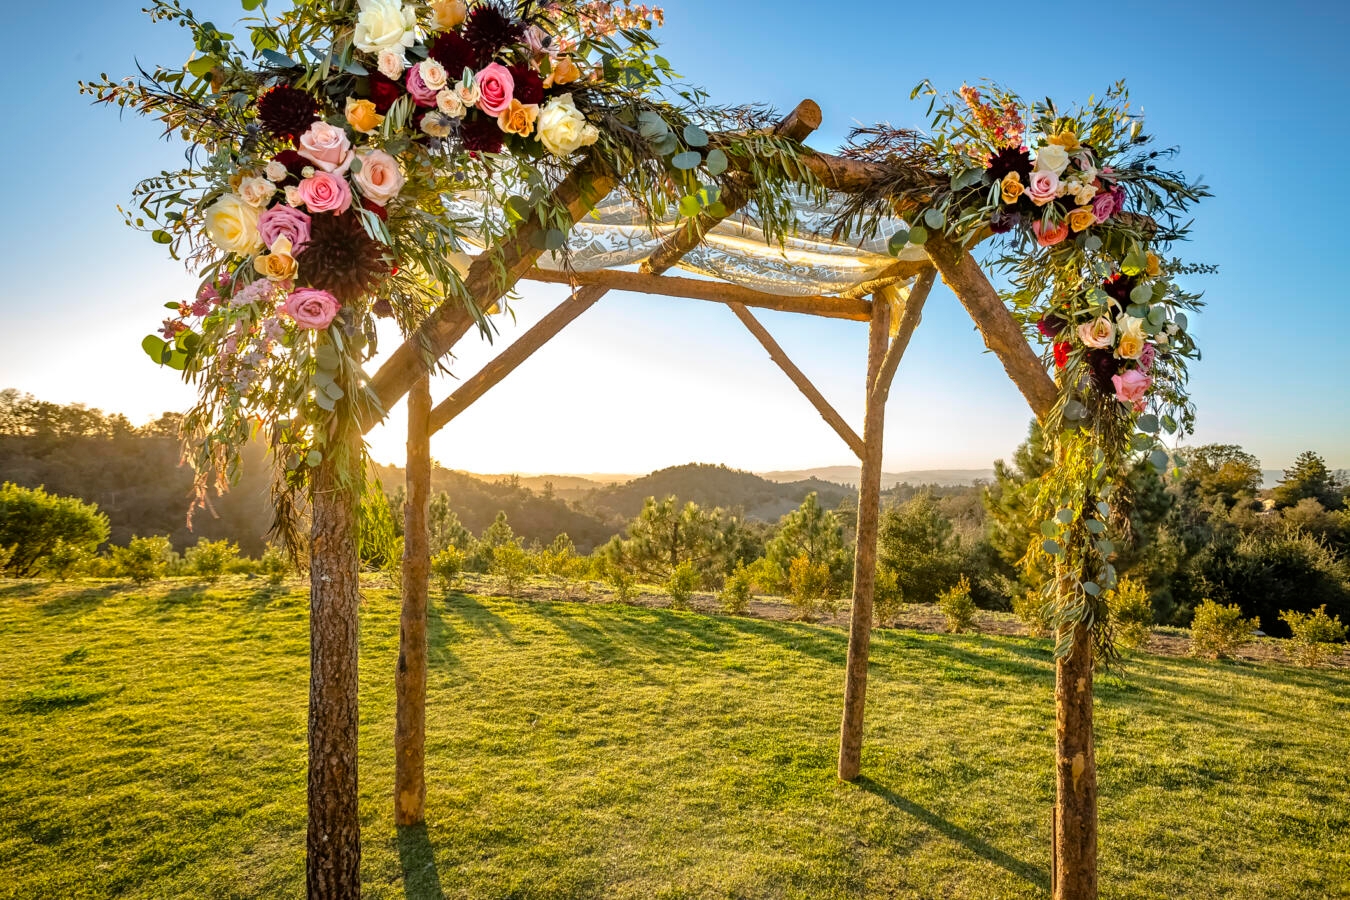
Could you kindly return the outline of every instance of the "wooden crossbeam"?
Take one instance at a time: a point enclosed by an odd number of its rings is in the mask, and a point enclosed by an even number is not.
[[[795,365],[782,348],[767,330],[742,303],[730,302],[728,306],[764,348],[772,359],[804,395],[822,417],[836,432],[860,459],[864,456],[864,445],[862,440],[800,369]]]
[[[614,270],[569,273],[532,269],[525,274],[524,279],[550,283],[566,283],[602,285],[608,289],[726,303],[736,302],[751,307],[857,321],[869,321],[871,316],[871,302],[866,300],[818,296],[779,296],[724,282]]]

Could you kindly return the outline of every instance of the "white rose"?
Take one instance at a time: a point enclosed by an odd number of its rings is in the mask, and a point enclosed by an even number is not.
[[[568,156],[581,147],[591,145],[598,139],[599,133],[595,126],[587,122],[584,116],[575,106],[571,94],[563,94],[550,101],[541,109],[536,123],[537,137],[549,152],[558,157]]]
[[[359,9],[354,36],[354,44],[360,51],[377,54],[384,50],[410,47],[415,42],[414,30],[416,23],[416,13],[412,6],[403,6],[399,0],[359,0]]]
[[[407,66],[407,62],[402,48],[397,49],[388,49],[380,51],[377,64],[380,73],[391,80],[399,80]]]
[[[288,176],[288,171],[285,165],[275,160],[268,162],[265,170],[265,174],[268,180],[275,182],[280,182],[285,180]]]
[[[1058,175],[1062,173],[1069,163],[1069,155],[1063,147],[1058,145],[1048,145],[1037,150],[1036,169],[1043,171],[1050,171]]]
[[[428,89],[439,91],[447,87],[448,75],[443,65],[436,61],[431,59],[419,63],[419,73],[423,82]]]
[[[263,209],[268,203],[277,190],[276,186],[270,181],[264,178],[249,177],[242,180],[238,189],[238,195],[247,204],[257,209]]]
[[[465,113],[465,105],[455,90],[446,88],[439,91],[436,96],[437,106],[442,113],[453,118],[462,118]]]
[[[241,255],[249,255],[262,249],[263,243],[257,227],[260,212],[234,194],[226,194],[204,211],[204,228],[209,238],[222,250]]]

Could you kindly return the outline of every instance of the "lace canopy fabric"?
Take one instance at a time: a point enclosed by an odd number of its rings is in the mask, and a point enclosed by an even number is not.
[[[803,200],[795,204],[799,232],[781,247],[767,244],[753,207],[718,224],[677,266],[683,270],[773,294],[789,296],[835,295],[876,277],[897,260],[887,252],[888,240],[904,223],[896,218],[883,221],[875,237],[843,243],[829,238],[829,225],[836,213],[832,205],[819,206]],[[664,236],[676,227],[674,222],[653,232],[633,203],[613,194],[575,227],[569,242],[574,270],[586,272],[638,264],[653,253]],[[447,212],[468,221],[481,221],[493,212],[474,194],[447,198]],[[926,258],[922,247],[907,246],[900,255],[900,260],[920,260]],[[561,269],[560,261],[547,253],[537,263],[541,269]]]

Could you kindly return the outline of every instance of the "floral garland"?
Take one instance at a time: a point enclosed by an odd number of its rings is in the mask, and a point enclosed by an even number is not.
[[[154,361],[184,371],[199,387],[199,402],[185,418],[185,454],[198,472],[198,496],[228,487],[242,446],[262,427],[281,466],[277,499],[283,520],[327,451],[344,452],[335,427],[382,411],[360,366],[376,352],[375,317],[394,317],[406,336],[440,303],[457,298],[489,330],[452,263],[469,229],[493,248],[525,219],[541,223],[541,249],[565,255],[570,216],[550,193],[586,151],[596,155],[654,221],[674,205],[682,217],[720,211],[721,182],[732,177],[733,157],[752,175],[747,190],[758,202],[771,235],[790,228],[783,195],[796,159],[793,145],[763,133],[768,111],[707,109],[696,91],[670,91],[672,75],[649,32],[664,21],[662,10],[623,2],[540,2],[536,0],[297,0],[285,14],[269,16],[259,0],[241,0],[251,17],[246,48],[174,0],[157,0],[149,14],[189,29],[198,54],[181,69],[160,68],[135,79],[81,85],[98,100],[154,116],[191,143],[188,168],[143,181],[126,220],[196,268],[203,280],[193,300],[166,304],[174,313],[142,345]],[[444,198],[466,190],[489,197],[482,222],[461,222],[446,214]],[[739,139],[712,136],[704,127],[731,127]],[[354,479],[362,469],[351,459],[343,464]]]
[[[1188,234],[1183,214],[1208,191],[1157,164],[1171,152],[1151,150],[1140,117],[1131,114],[1123,82],[1089,107],[1065,111],[1049,100],[1031,105],[998,85],[987,85],[988,100],[976,87],[963,86],[956,96],[942,97],[925,81],[913,93],[931,96],[932,138],[883,127],[856,131],[849,153],[889,166],[896,175],[875,195],[855,202],[846,215],[864,223],[898,204],[921,211],[891,241],[891,251],[925,243],[935,230],[965,245],[990,234],[1000,238],[993,264],[1011,280],[1003,298],[1032,339],[1040,341],[1060,392],[1045,429],[1057,438],[1057,468],[1042,484],[1040,503],[1046,520],[1026,559],[1028,566],[1048,554],[1058,575],[1046,590],[1052,618],[1060,627],[1060,653],[1067,652],[1074,624],[1095,625],[1100,648],[1112,651],[1105,599],[1115,586],[1114,545],[1105,535],[1110,525],[1127,532],[1129,503],[1123,473],[1134,454],[1145,454],[1160,472],[1172,463],[1161,435],[1189,431],[1195,414],[1185,390],[1188,361],[1199,357],[1185,313],[1199,307],[1201,298],[1178,287],[1174,277],[1212,270],[1163,257],[1170,245]],[[916,170],[942,174],[926,180],[913,177]]]

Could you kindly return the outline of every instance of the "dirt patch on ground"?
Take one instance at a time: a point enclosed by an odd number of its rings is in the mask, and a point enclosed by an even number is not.
[[[535,580],[508,590],[500,580],[487,576],[466,575],[464,588],[470,592],[537,602],[562,602],[608,604],[622,602],[608,586],[597,582],[545,581]],[[849,623],[847,601],[841,601],[834,615],[817,614],[804,618],[783,598],[757,597],[751,601],[747,616],[770,621],[805,621],[846,629]],[[931,603],[906,606],[890,627],[929,633],[946,632],[945,618]],[[1243,662],[1292,664],[1286,639],[1260,637],[1236,652],[1235,658]],[[1007,636],[1032,636],[1025,623],[1010,613],[978,610],[973,631],[980,633]],[[1189,657],[1189,637],[1183,632],[1155,631],[1142,651],[1161,656]],[[647,588],[634,589],[627,603],[647,608],[670,608],[670,596]],[[709,615],[724,615],[715,594],[695,593],[690,609]],[[1341,651],[1322,662],[1325,667],[1350,669],[1350,645],[1343,645]]]

